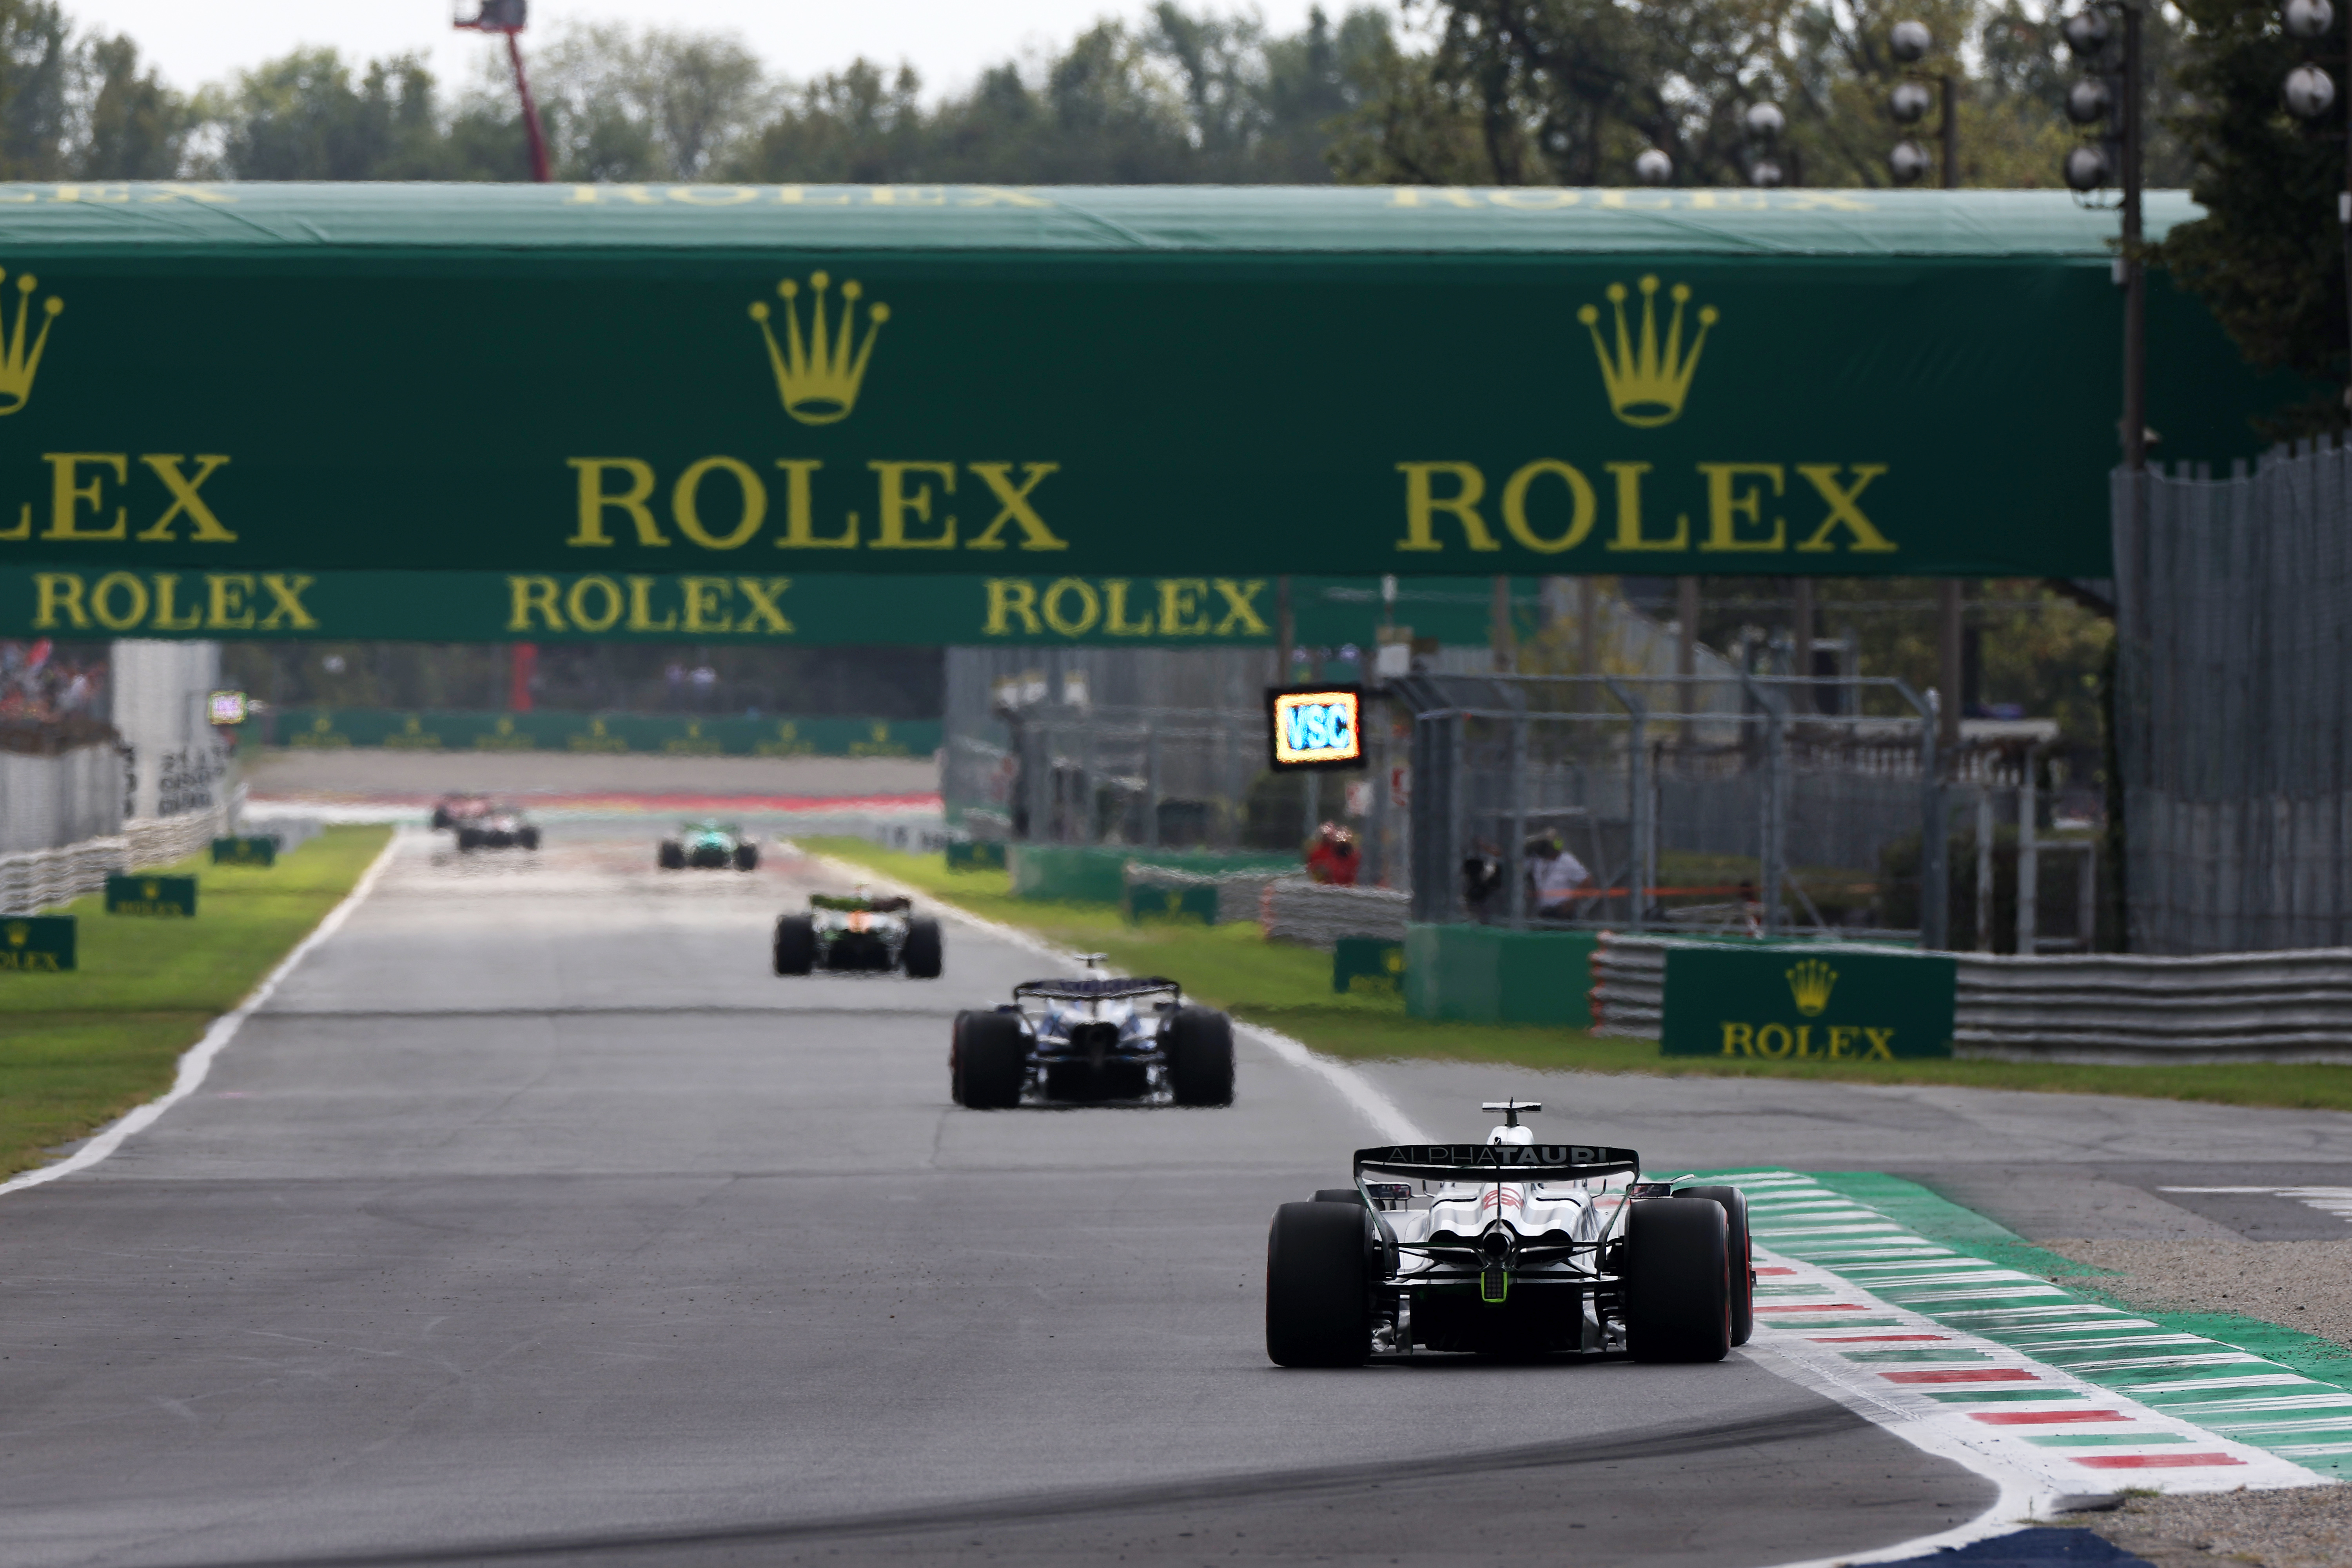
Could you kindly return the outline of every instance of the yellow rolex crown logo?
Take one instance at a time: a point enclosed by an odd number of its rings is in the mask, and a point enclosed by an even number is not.
[[[1817,959],[1806,959],[1786,971],[1786,974],[1798,1011],[1809,1017],[1818,1016],[1826,1008],[1838,976],[1826,962]]]
[[[62,300],[52,294],[43,303],[37,335],[33,335],[30,319],[31,297],[37,286],[37,279],[28,272],[17,278],[18,300],[12,332],[5,316],[5,305],[0,305],[0,416],[14,414],[27,404],[51,326],[64,307]],[[0,269],[0,279],[5,279],[5,269]]]
[[[1614,313],[1614,355],[1601,331],[1599,308],[1589,303],[1579,310],[1579,320],[1590,329],[1612,409],[1622,421],[1639,427],[1653,427],[1669,423],[1679,416],[1708,331],[1720,314],[1712,305],[1697,311],[1698,330],[1685,356],[1682,349],[1685,309],[1692,291],[1685,283],[1672,288],[1673,313],[1662,351],[1657,331],[1655,300],[1661,282],[1655,275],[1642,277],[1638,285],[1643,297],[1638,336],[1629,330],[1625,309],[1627,290],[1622,283],[1611,283],[1605,291]]]
[[[831,280],[824,271],[816,271],[809,279],[814,302],[806,332],[796,302],[801,285],[787,278],[776,289],[783,302],[785,341],[781,346],[771,324],[772,309],[764,300],[752,303],[749,310],[764,337],[783,409],[793,419],[806,425],[826,425],[844,419],[853,410],[880,326],[889,319],[889,307],[879,302],[868,306],[863,341],[857,341],[856,316],[863,287],[854,279],[842,284],[838,321],[829,321],[826,298]]]
[[[142,896],[150,901],[160,898],[161,889],[159,881],[149,879],[142,884]]]
[[[5,937],[9,946],[21,948],[26,944],[29,937],[29,924],[22,921],[8,921],[5,927]]]

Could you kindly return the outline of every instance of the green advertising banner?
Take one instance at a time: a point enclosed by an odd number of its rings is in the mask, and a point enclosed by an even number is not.
[[[546,710],[515,714],[472,711],[289,708],[268,714],[257,740],[299,750],[333,750],[364,747],[415,751],[554,752],[611,754],[889,757],[930,756],[942,743],[942,721],[842,718],[760,718],[594,714]]]
[[[1086,577],[1056,574],[912,577],[443,572],[154,572],[0,568],[0,637],[85,636],[458,641],[761,641],[807,644],[1273,646],[1279,619],[1276,581],[1266,576]],[[1461,645],[1488,641],[1491,595],[1456,578],[1402,583],[1391,607],[1384,605],[1379,578],[1300,578],[1291,584],[1297,646],[1370,646],[1385,615],[1417,636]],[[1515,582],[1515,618],[1523,636],[1539,625],[1536,580]]]
[[[1731,945],[1672,949],[1665,958],[1662,1054],[1771,1060],[1881,1060],[1951,1056],[1957,963],[1948,956],[1821,944]]]
[[[972,575],[1032,583],[1039,624],[1215,626],[1239,613],[1218,584],[1286,573],[2106,575],[2121,318],[2108,268],[2116,219],[2053,192],[1706,191],[125,184],[0,185],[0,570],[71,570],[81,596],[53,589],[59,631],[291,630],[333,571],[513,574],[530,635],[615,635],[673,617],[739,629],[792,619],[778,583],[812,574]],[[2159,286],[2150,302],[2151,413],[2170,450],[2214,458],[2249,449],[2253,384],[2200,306]],[[2151,239],[2198,210],[2179,193],[2150,195]]]
[[[61,973],[77,968],[77,919],[71,916],[19,916],[0,918],[0,973]]]
[[[274,868],[278,841],[268,837],[217,837],[211,844],[212,864],[258,868]]]
[[[104,910],[110,914],[189,918],[196,913],[197,878],[138,875],[113,875],[107,878],[104,889]]]

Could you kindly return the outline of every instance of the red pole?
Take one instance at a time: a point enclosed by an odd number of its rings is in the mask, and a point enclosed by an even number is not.
[[[548,153],[535,104],[528,82],[517,33],[510,30],[506,35],[519,92],[530,155],[533,181],[547,184],[551,178]]]
[[[533,710],[532,683],[536,668],[536,645],[529,643],[510,644],[509,711],[526,714]]]

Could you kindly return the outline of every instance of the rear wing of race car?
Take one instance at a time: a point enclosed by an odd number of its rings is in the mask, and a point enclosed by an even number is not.
[[[1033,997],[1050,1000],[1098,1001],[1165,992],[1181,998],[1181,988],[1175,981],[1161,977],[1105,977],[1097,978],[1039,980],[1015,984],[1012,993],[1015,1002]]]
[[[1630,1149],[1582,1145],[1504,1144],[1397,1145],[1357,1150],[1354,1158],[1354,1175],[1360,1184],[1366,1170],[1422,1179],[1451,1182],[1580,1180],[1622,1173],[1638,1176],[1641,1168],[1639,1153]]]
[[[906,897],[863,898],[852,896],[812,894],[810,898],[811,908],[839,911],[887,913],[909,910],[912,907],[911,900]]]

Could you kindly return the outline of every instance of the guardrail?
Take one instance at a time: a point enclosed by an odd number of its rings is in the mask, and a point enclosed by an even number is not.
[[[1411,898],[1407,893],[1391,889],[1318,883],[1304,876],[1276,879],[1267,884],[1260,899],[1260,925],[1267,936],[1331,950],[1341,937],[1365,937],[1402,942],[1404,939]]]
[[[1958,1056],[1987,1058],[2126,1063],[2248,1060],[2352,1062],[2352,948],[2184,957],[2114,954],[2027,957],[1958,953],[1954,1045]],[[1665,954],[1675,948],[1706,944],[1607,933],[1593,953],[1591,1001],[1595,1033],[1656,1039],[1662,1025]]]
[[[124,825],[124,833],[89,839],[57,848],[0,856],[0,912],[28,915],[102,889],[108,875],[175,862],[197,852],[225,832],[229,814],[226,808],[218,808],[162,819],[132,819]]]

